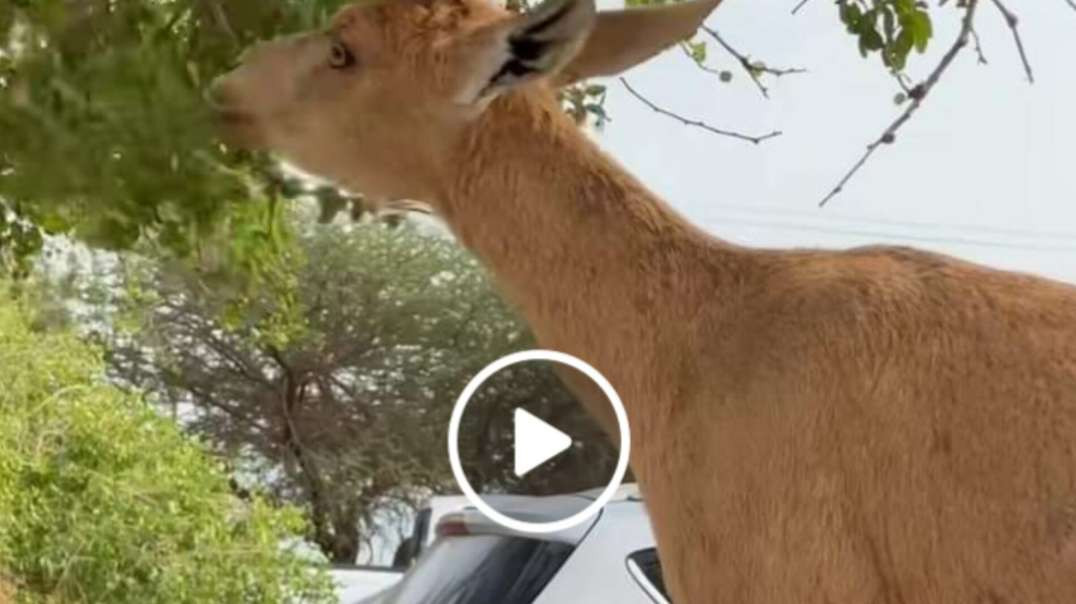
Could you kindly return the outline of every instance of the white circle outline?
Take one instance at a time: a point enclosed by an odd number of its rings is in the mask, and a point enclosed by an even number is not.
[[[594,515],[610,501],[621,484],[627,469],[630,450],[630,436],[627,416],[620,397],[609,381],[595,368],[579,358],[558,351],[542,349],[532,349],[509,354],[491,363],[472,378],[457,399],[450,420],[448,435],[448,449],[450,465],[455,479],[468,500],[489,519],[507,528],[526,533],[551,533],[574,527]],[[596,500],[580,511],[566,518],[550,522],[530,522],[514,519],[493,509],[474,490],[463,471],[458,448],[458,438],[462,415],[467,403],[481,385],[495,373],[511,365],[534,360],[550,361],[570,366],[578,370],[597,383],[613,407],[620,435],[620,449],[617,465],[612,479]]]

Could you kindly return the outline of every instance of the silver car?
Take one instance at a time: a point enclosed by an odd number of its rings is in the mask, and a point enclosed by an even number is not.
[[[626,485],[599,514],[577,527],[548,534],[521,533],[493,523],[472,506],[443,516],[436,527],[438,537],[398,584],[360,604],[585,604],[589,603],[632,604],[668,604],[647,512],[634,486]],[[575,511],[598,494],[590,490],[584,493],[544,497],[510,496],[487,496],[485,500],[501,513],[538,522],[556,520],[565,517],[567,511]]]

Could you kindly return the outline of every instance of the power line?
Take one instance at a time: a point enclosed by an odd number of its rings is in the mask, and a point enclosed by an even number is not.
[[[922,229],[968,231],[984,234],[988,233],[1036,240],[1047,239],[1059,239],[1076,242],[1076,232],[1037,230],[1026,230],[986,225],[951,223],[935,223],[919,221],[863,217],[837,213],[826,210],[813,211],[770,205],[756,205],[722,203],[708,203],[707,207],[717,207],[735,211],[759,214],[798,215],[825,222],[836,220],[858,223]]]
[[[1076,245],[1042,245],[997,241],[960,237],[934,237],[892,232],[842,228],[796,223],[786,223],[722,216],[718,216],[719,226],[730,224],[763,228],[823,233],[877,239],[892,239],[924,243],[959,245],[1028,251],[1049,252],[1053,253],[1062,252],[1076,253]]]

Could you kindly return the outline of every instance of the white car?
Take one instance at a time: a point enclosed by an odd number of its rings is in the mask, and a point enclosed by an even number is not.
[[[333,581],[337,598],[341,604],[349,604],[369,595],[379,593],[398,582],[404,574],[403,570],[387,567],[365,566],[334,566],[328,571]]]
[[[495,524],[472,506],[443,516],[436,529],[437,539],[399,583],[359,604],[656,604],[668,604],[647,513],[634,485],[625,485],[597,516],[571,529],[545,534],[521,533]],[[566,510],[579,510],[586,501],[597,497],[596,491],[547,497],[505,496],[486,496],[487,503],[509,516],[540,522],[563,518]]]

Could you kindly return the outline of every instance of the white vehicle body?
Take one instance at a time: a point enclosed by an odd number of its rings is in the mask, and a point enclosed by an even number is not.
[[[649,520],[634,485],[626,485],[596,517],[574,528],[547,534],[520,533],[497,525],[471,506],[443,516],[437,531],[439,537],[400,582],[384,592],[359,602],[363,604],[571,604],[667,604]],[[564,518],[566,510],[576,510],[597,496],[595,491],[577,494],[546,497],[488,496],[485,500],[503,514],[540,522]]]
[[[357,601],[372,594],[376,594],[397,583],[404,575],[404,570],[385,567],[336,566],[330,569],[329,573],[334,583],[336,593],[341,604],[346,604]]]

